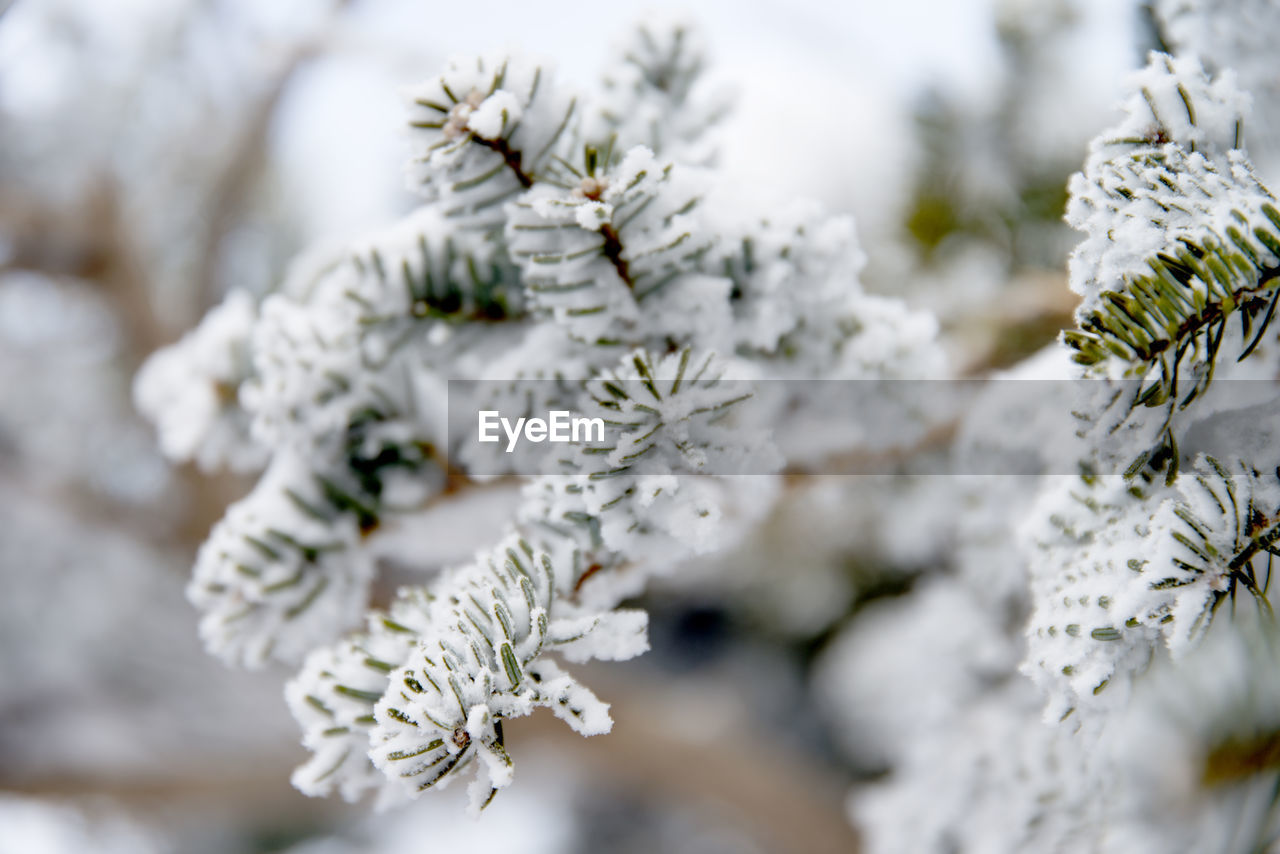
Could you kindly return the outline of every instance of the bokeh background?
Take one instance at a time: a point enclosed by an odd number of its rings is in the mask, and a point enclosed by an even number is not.
[[[590,86],[620,31],[650,7],[629,2],[449,4],[408,0],[0,0],[0,852],[324,852],[448,850],[519,852],[760,852],[857,850],[844,799],[851,786],[885,771],[874,750],[875,724],[846,714],[858,690],[837,664],[848,625],[950,560],[948,529],[940,520],[923,538],[886,510],[886,494],[943,520],[918,483],[816,478],[789,484],[789,498],[741,551],[688,567],[649,592],[641,603],[653,613],[653,652],[586,679],[614,708],[615,732],[585,741],[541,716],[512,724],[518,781],[475,823],[453,789],[392,814],[302,797],[287,781],[303,754],[280,692],[286,672],[232,672],[202,652],[183,591],[195,550],[227,503],[247,491],[248,481],[169,466],[131,403],[131,378],[150,351],[177,339],[233,286],[266,294],[298,251],[372,230],[409,210],[398,88],[433,73],[450,55],[512,47],[554,59],[563,75]],[[724,137],[724,179],[763,207],[806,196],[855,215],[868,258],[865,286],[937,312],[956,371],[973,374],[1011,364],[1050,342],[1073,308],[1063,268],[1074,237],[1061,221],[1067,177],[1081,164],[1087,140],[1106,124],[1123,78],[1161,38],[1141,4],[1119,0],[750,0],[709,0],[681,10],[704,27],[722,77],[737,87],[738,109]],[[486,530],[468,521],[512,506],[501,488],[420,523],[427,564],[444,565],[483,544]]]

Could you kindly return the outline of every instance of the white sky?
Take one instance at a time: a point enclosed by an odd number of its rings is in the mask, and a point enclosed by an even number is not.
[[[619,30],[651,10],[681,12],[704,26],[718,70],[739,87],[739,108],[724,151],[729,180],[766,200],[805,194],[869,220],[897,196],[910,154],[907,113],[912,95],[931,82],[980,102],[999,68],[992,11],[997,2],[1035,4],[1046,0],[856,0],[840,3],[817,0],[710,0],[679,6],[630,0],[588,4],[558,0],[488,2],[482,7],[415,0],[357,0],[344,31],[347,59],[327,61],[311,71],[290,104],[279,145],[293,188],[305,195],[315,233],[334,235],[366,230],[386,220],[388,200],[397,194],[404,151],[397,88],[433,72],[447,56],[516,48],[554,59],[562,74],[584,83],[593,80]],[[1088,21],[1077,44],[1081,119],[1112,100],[1125,70],[1134,64],[1131,0],[1083,0]]]

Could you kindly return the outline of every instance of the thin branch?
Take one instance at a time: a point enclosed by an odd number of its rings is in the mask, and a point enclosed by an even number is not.
[[[250,113],[217,181],[214,194],[209,204],[198,259],[195,265],[195,293],[193,304],[196,316],[200,316],[218,301],[217,267],[223,243],[243,205],[264,162],[267,137],[283,99],[301,67],[324,50],[324,38],[309,38],[295,47]],[[336,18],[350,4],[350,0],[337,0],[332,15]]]

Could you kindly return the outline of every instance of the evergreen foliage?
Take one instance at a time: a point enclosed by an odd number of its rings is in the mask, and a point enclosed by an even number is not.
[[[759,377],[871,377],[937,370],[941,362],[932,319],[861,291],[856,277],[863,260],[850,221],[812,208],[745,216],[708,203],[725,90],[709,78],[698,34],[686,24],[648,22],[624,40],[597,96],[576,95],[545,65],[508,55],[454,60],[441,74],[409,90],[410,183],[425,203],[399,223],[338,250],[303,256],[279,290],[201,347],[241,347],[243,371],[215,373],[223,408],[249,426],[236,435],[269,463],[257,486],[220,521],[199,555],[189,597],[204,613],[200,630],[210,651],[235,664],[304,663],[286,691],[312,757],[293,777],[307,794],[376,795],[383,804],[442,786],[473,766],[472,807],[480,809],[513,778],[502,722],[545,706],[584,736],[609,731],[608,708],[556,662],[631,658],[647,649],[645,614],[616,607],[651,575],[732,544],[770,507],[784,460],[770,441],[764,416],[744,408]],[[383,532],[395,519],[415,516],[470,479],[505,472],[531,476],[514,520],[492,522],[499,545],[400,593],[383,609],[365,612]],[[473,405],[513,419],[563,409],[604,422],[604,437],[587,435],[546,455],[515,453],[493,464],[476,443],[449,433],[447,410]],[[154,357],[167,370],[143,372],[137,390],[164,431],[170,422],[165,384],[201,379],[195,343],[186,340]],[[788,409],[835,419],[816,395]],[[450,380],[478,381],[474,399],[454,399]],[[165,442],[180,457],[201,453],[199,440]]]

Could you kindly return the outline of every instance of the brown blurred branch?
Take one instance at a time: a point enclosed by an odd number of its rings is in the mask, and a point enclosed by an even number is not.
[[[130,377],[149,354],[174,340],[182,330],[165,323],[156,312],[157,281],[143,253],[141,237],[130,229],[123,189],[113,175],[102,174],[77,204],[66,204],[25,193],[12,185],[0,188],[0,230],[12,244],[7,256],[0,256],[0,272],[26,270],[96,286],[118,319],[125,347],[121,354],[123,374]],[[293,48],[255,102],[246,111],[243,126],[206,201],[205,231],[199,243],[187,322],[192,323],[218,300],[218,266],[226,236],[232,231],[265,161],[267,138],[281,102],[301,66],[325,48],[323,33],[309,35]],[[233,477],[206,478],[187,466],[180,471],[189,499],[181,522],[170,532],[178,542],[199,543],[229,501],[245,491],[245,480]],[[137,508],[122,506],[97,494],[72,501],[76,513],[84,518],[118,525],[133,518],[144,528],[146,519],[137,519]],[[340,14],[350,0],[336,0],[333,15]]]
[[[588,680],[610,704],[615,726],[610,734],[585,739],[568,730],[563,723],[544,713],[508,723],[517,754],[524,739],[587,766],[598,779],[621,783],[646,797],[662,796],[670,802],[730,813],[767,851],[818,854],[853,854],[859,850],[858,837],[842,808],[848,783],[810,761],[786,749],[778,739],[752,725],[744,715],[724,714],[725,725],[709,737],[704,726],[684,721],[675,695],[684,693],[668,680],[630,673],[624,682],[615,668],[592,668]]]
[[[219,300],[218,266],[224,241],[231,230],[265,162],[266,141],[280,104],[301,67],[320,51],[321,43],[317,40],[309,40],[293,50],[262,95],[250,111],[238,139],[217,180],[211,198],[206,206],[205,226],[195,267],[194,293],[191,302],[193,324]]]
[[[198,318],[219,300],[217,268],[223,242],[229,232],[265,160],[266,141],[280,104],[301,67],[325,49],[325,38],[322,34],[304,40],[294,47],[261,97],[250,111],[239,138],[226,162],[209,203],[199,257],[196,264],[194,309]],[[335,0],[330,19],[336,19],[352,4],[352,0]]]
[[[98,285],[118,318],[127,342],[126,365],[131,372],[148,353],[168,342],[170,336],[155,313],[146,267],[138,256],[137,243],[127,225],[120,201],[121,192],[112,178],[100,178],[72,210],[35,199],[6,186],[0,197],[0,229],[9,234],[14,245],[8,258],[0,266],[0,270],[26,270]]]
[[[588,681],[610,702],[615,724],[610,734],[583,739],[545,711],[507,722],[509,745],[519,767],[526,749],[563,758],[582,770],[583,784],[604,794],[624,790],[643,802],[657,800],[669,809],[685,808],[729,820],[767,852],[805,852],[809,854],[857,854],[859,839],[842,808],[848,782],[788,749],[776,738],[722,707],[724,726],[709,734],[706,727],[681,719],[676,697],[694,686],[632,671],[622,680],[616,666],[589,668]],[[287,785],[288,764],[302,758],[293,747],[278,754],[257,756],[252,763],[237,755],[222,763],[175,765],[173,774],[162,778],[102,779],[71,777],[25,782],[20,789],[26,794],[83,797],[106,794],[146,813],[174,810],[193,803],[222,812],[228,821],[241,824],[286,816],[298,822],[339,814],[358,815],[364,813],[331,800],[309,800]],[[515,788],[527,784],[517,771]]]

